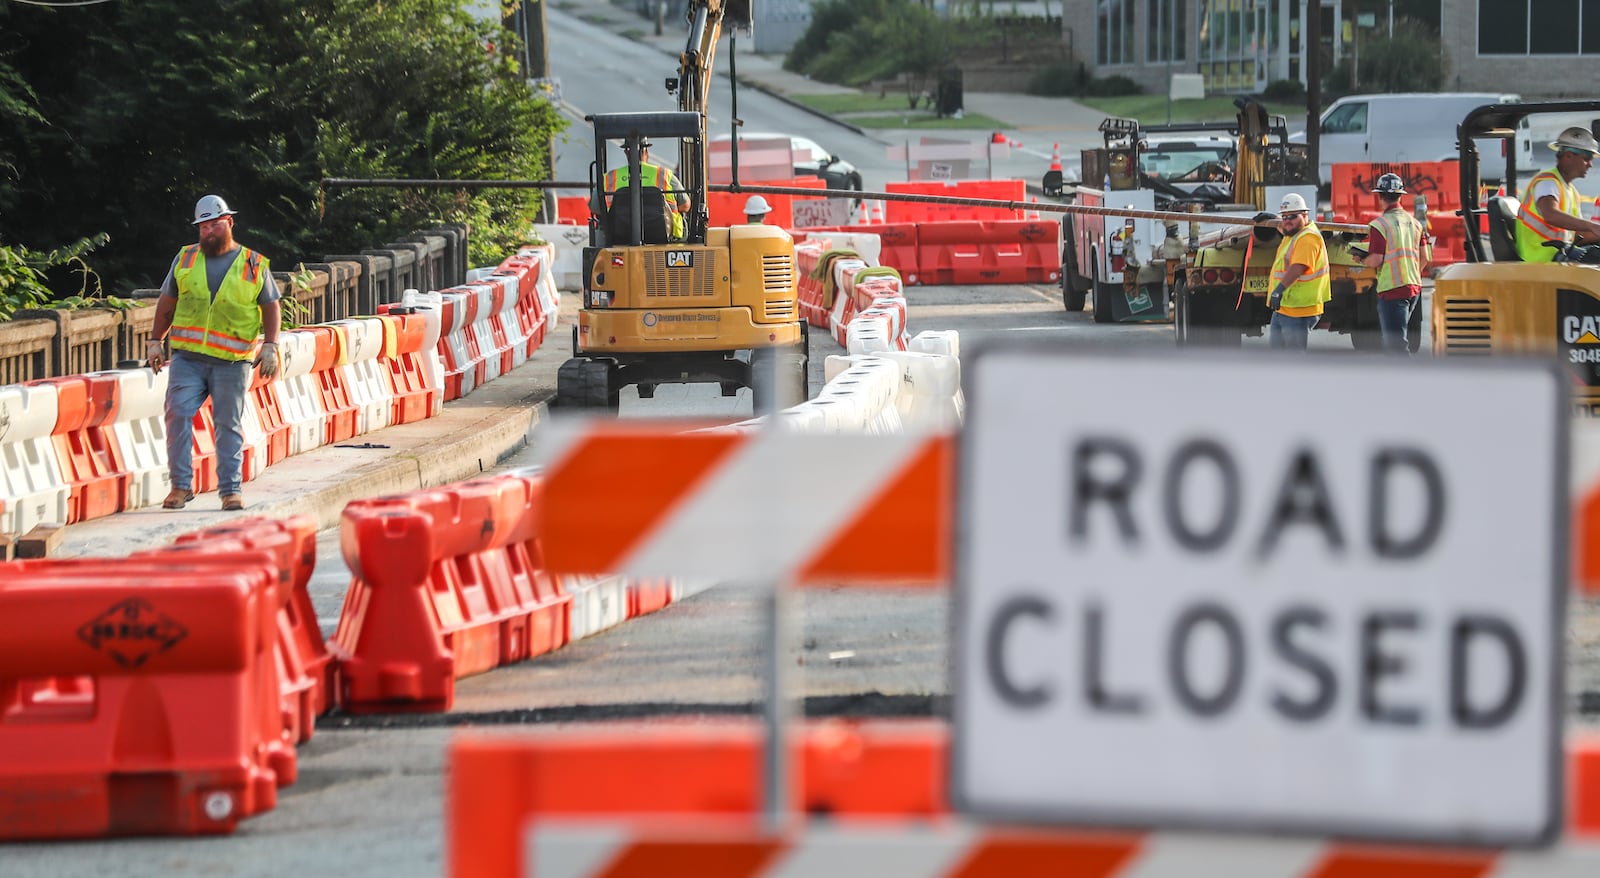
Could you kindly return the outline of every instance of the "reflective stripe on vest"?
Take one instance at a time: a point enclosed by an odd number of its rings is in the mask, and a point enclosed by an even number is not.
[[[1324,252],[1319,264],[1310,266],[1304,274],[1285,291],[1281,305],[1285,308],[1300,308],[1318,306],[1331,299],[1331,287],[1328,263]],[[1275,261],[1272,278],[1274,285],[1281,283],[1291,264],[1290,260],[1296,244],[1303,236],[1314,235],[1320,243],[1320,231],[1314,223],[1308,222],[1299,232],[1281,242]]]
[[[1557,252],[1552,248],[1544,246],[1544,242],[1554,240],[1571,241],[1571,232],[1551,227],[1537,211],[1533,198],[1534,189],[1543,180],[1551,180],[1556,183],[1558,193],[1557,200],[1557,211],[1578,217],[1578,196],[1575,189],[1553,170],[1545,170],[1534,176],[1525,189],[1517,217],[1515,238],[1518,252],[1523,262],[1552,262]]]
[[[1397,206],[1386,211],[1368,224],[1383,236],[1386,244],[1385,254],[1378,270],[1375,290],[1384,291],[1410,285],[1420,285],[1419,249],[1420,227],[1416,220]]]
[[[196,245],[190,245],[181,252],[174,274],[177,302],[170,334],[172,347],[227,360],[247,360],[261,329],[261,312],[257,300],[263,288],[270,262],[258,253],[242,247],[213,298],[207,278],[205,256]]]

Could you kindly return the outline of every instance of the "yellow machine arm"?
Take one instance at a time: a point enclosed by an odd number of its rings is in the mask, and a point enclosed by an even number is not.
[[[752,27],[752,7],[755,0],[692,0],[688,6],[687,14],[690,26],[686,47],[680,58],[679,73],[679,110],[705,113],[717,44],[724,26],[746,29]]]

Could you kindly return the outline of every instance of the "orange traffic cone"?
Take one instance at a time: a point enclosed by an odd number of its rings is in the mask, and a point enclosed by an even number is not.
[[[875,222],[880,223],[887,223],[886,212],[886,202],[881,201],[873,202],[874,206],[873,214]]]
[[[1031,221],[1036,221],[1040,219],[1040,214],[1036,207],[1025,211],[1025,219]],[[1032,204],[1037,205],[1038,201],[1037,195],[1030,198]],[[1054,164],[1059,165],[1059,161]]]
[[[859,209],[855,222],[856,225],[866,225],[870,224],[871,220],[869,213],[868,202],[864,200],[860,202]]]
[[[1049,168],[1050,171],[1061,172],[1062,168],[1058,142],[1053,143],[1051,161]]]

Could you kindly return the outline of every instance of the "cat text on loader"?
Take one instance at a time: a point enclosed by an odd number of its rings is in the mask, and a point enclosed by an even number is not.
[[[699,112],[673,111],[590,115],[597,152],[591,170],[591,243],[583,252],[583,301],[574,332],[573,357],[558,369],[557,406],[616,411],[621,389],[634,384],[640,398],[652,398],[659,383],[718,383],[725,397],[749,386],[757,414],[795,405],[807,399],[808,338],[798,311],[793,239],[781,228],[762,224],[708,229],[703,118]],[[673,191],[642,183],[640,144],[677,141],[681,167]],[[608,147],[618,143],[629,165],[626,185],[607,191]],[[676,240],[668,205],[682,195],[688,198],[681,240]],[[671,178],[650,174],[658,183]]]
[[[1489,197],[1483,204],[1478,150],[1474,138],[1502,140],[1505,180],[1517,181],[1515,134],[1523,118],[1546,112],[1590,119],[1600,118],[1600,100],[1574,101],[1486,105],[1470,112],[1458,128],[1463,221],[1466,231],[1465,262],[1447,266],[1436,278],[1431,314],[1433,351],[1437,355],[1485,355],[1542,353],[1559,358],[1572,373],[1575,414],[1591,416],[1600,414],[1600,267],[1585,261],[1600,256],[1600,249],[1555,242],[1555,262],[1522,262],[1517,245],[1517,215],[1522,206],[1515,192]],[[1589,216],[1592,202],[1581,200],[1582,213]]]

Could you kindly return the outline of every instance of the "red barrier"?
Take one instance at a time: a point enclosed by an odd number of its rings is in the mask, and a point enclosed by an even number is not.
[[[212,410],[212,401],[208,398],[202,404],[192,422],[193,439],[192,444],[192,465],[193,481],[192,490],[199,494],[216,490],[218,486],[216,451],[216,434]]]
[[[935,204],[915,202],[889,201],[886,208],[886,220],[887,224],[976,220],[981,221],[1008,220],[1023,220],[1023,212],[1019,210],[951,204]],[[885,192],[928,195],[937,195],[1023,202],[1027,199],[1025,184],[1023,180],[964,180],[941,182],[887,182]]]
[[[119,379],[115,373],[96,373],[35,380],[27,384],[50,384],[56,388],[58,405],[56,421],[51,437],[66,482],[70,488],[67,523],[75,523],[113,514],[126,508],[130,473],[122,467],[110,426],[116,415]]]
[[[250,392],[260,419],[261,426],[266,438],[267,465],[275,464],[290,456],[292,428],[284,414],[277,379],[263,379],[258,371],[254,371]],[[246,473],[252,468],[247,465]]]
[[[743,209],[751,196],[747,193],[708,192],[707,199],[711,227],[744,225],[748,221]],[[766,224],[788,229],[794,225],[794,202],[799,201],[819,201],[820,197],[767,194],[762,194],[772,210],[766,217]],[[760,181],[759,185],[803,188],[826,189],[826,182],[819,177],[805,176],[788,179]]]
[[[1059,224],[1053,221],[1018,220],[993,222],[948,222],[923,224],[919,230],[919,278],[923,284],[999,284],[1052,283],[1059,280],[1061,265],[1058,247]]]
[[[315,718],[327,712],[337,689],[332,656],[322,635],[308,587],[316,562],[315,521],[302,515],[285,520],[251,519],[181,535],[174,545],[154,552],[171,552],[228,553],[237,545],[249,550],[272,553],[279,575],[278,585],[284,595],[276,622],[277,635],[275,643],[282,724],[296,744],[312,739]]]
[[[557,198],[557,207],[558,221],[563,224],[587,225],[590,218],[589,200],[587,196],[562,196]]]
[[[334,326],[312,325],[300,329],[315,335],[316,353],[311,376],[316,380],[323,408],[326,413],[324,444],[331,445],[355,437],[358,427],[359,408],[345,383],[344,372],[338,368],[340,351],[345,347],[339,336],[342,330]]]
[[[524,834],[529,819],[542,815],[690,814],[753,815],[760,809],[763,732],[758,723],[716,722],[682,727],[590,726],[519,737],[461,736],[451,744],[446,810],[449,875],[488,878],[526,874]],[[793,812],[925,820],[947,814],[948,728],[943,722],[884,722],[856,725],[834,721],[807,725],[792,738],[795,772]]]
[[[385,357],[384,363],[393,397],[392,423],[399,424],[427,419],[433,410],[435,397],[442,391],[429,386],[424,346],[427,324],[427,319],[413,310],[392,304],[380,306],[380,311],[386,318],[386,333],[393,333],[393,346],[386,344],[386,351],[392,350],[392,356]]]
[[[262,687],[274,664],[270,654],[276,573],[266,555],[250,552],[238,557],[141,563],[133,560],[15,562],[0,566],[0,711],[0,838],[17,839],[232,832],[238,820],[270,809],[276,805],[276,775],[264,755],[271,746],[261,719],[263,702],[275,711],[275,694]]]
[[[542,482],[538,476],[502,475],[472,480],[441,489],[351,503],[344,508],[340,544],[354,577],[343,607],[335,640],[348,657],[342,661],[340,704],[350,712],[448,710],[453,701],[455,679],[552,650],[566,642],[570,600],[545,571],[535,529]]]
[[[671,603],[672,579],[646,579],[629,581],[627,588],[627,618],[634,618],[663,609]]]
[[[1383,205],[1371,191],[1380,177],[1387,173],[1398,174],[1406,184],[1405,205],[1414,205],[1416,196],[1425,197],[1428,210],[1452,213],[1461,208],[1460,180],[1456,162],[1356,163],[1340,163],[1332,165],[1331,206],[1333,211],[1348,216],[1376,215]]]

